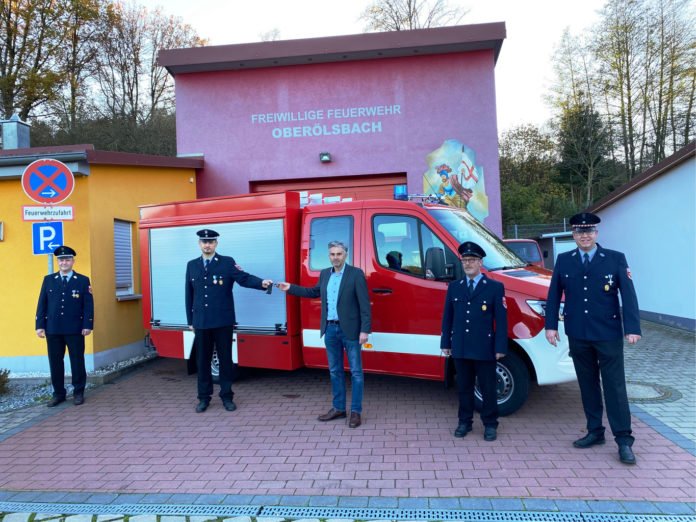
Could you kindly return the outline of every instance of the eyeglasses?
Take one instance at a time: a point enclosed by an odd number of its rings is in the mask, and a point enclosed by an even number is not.
[[[596,233],[596,229],[592,228],[593,229],[577,229],[573,231],[573,234],[578,236],[587,235],[592,235]]]
[[[480,261],[480,259],[478,258],[462,258],[461,261],[462,263],[467,264],[473,264]]]

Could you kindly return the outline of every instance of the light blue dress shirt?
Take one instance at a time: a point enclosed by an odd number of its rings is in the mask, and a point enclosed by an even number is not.
[[[345,264],[340,272],[332,271],[330,278],[327,285],[327,320],[338,320],[337,307],[338,294],[343,274],[345,270]]]

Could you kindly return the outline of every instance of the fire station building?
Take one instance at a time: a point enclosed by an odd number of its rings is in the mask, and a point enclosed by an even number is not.
[[[198,197],[292,189],[359,199],[393,197],[394,186],[406,185],[409,193],[438,193],[456,204],[467,205],[472,213],[500,235],[501,227],[494,69],[505,35],[504,22],[450,27],[160,51],[159,61],[176,80],[177,146],[179,155],[203,155],[205,164],[198,177]]]

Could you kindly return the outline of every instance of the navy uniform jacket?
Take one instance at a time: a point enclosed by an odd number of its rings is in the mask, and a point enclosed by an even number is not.
[[[206,275],[202,257],[198,257],[188,262],[186,271],[185,302],[188,325],[192,325],[196,329],[205,329],[231,326],[235,325],[235,314],[232,290],[235,282],[244,287],[258,289],[263,289],[262,279],[237,269],[235,260],[231,257],[215,254],[211,260]]]
[[[74,271],[64,288],[60,272],[44,276],[37,307],[35,328],[45,330],[47,334],[77,335],[81,333],[83,329],[93,330],[94,316],[94,305],[89,278]]]
[[[622,338],[624,330],[627,334],[641,334],[638,303],[625,256],[621,252],[605,249],[597,244],[597,250],[589,266],[588,273],[584,271],[581,255],[577,249],[558,255],[548,293],[545,320],[545,329],[557,330],[561,297],[565,292],[564,318],[565,331],[568,336],[576,339],[594,341],[608,341]],[[623,331],[619,301],[619,292],[623,304]]]
[[[340,327],[348,340],[358,340],[360,332],[371,333],[371,311],[367,285],[364,273],[360,268],[345,264],[337,298],[337,311]],[[321,270],[317,285],[313,287],[304,287],[296,285],[290,285],[288,293],[295,296],[312,298],[321,297],[321,311],[320,336],[325,335],[328,309],[327,298],[327,289],[329,280],[333,272],[333,267]]]
[[[508,350],[507,341],[507,312],[504,302],[504,285],[483,275],[476,286],[472,298],[468,297],[467,278],[450,283],[447,291],[442,322],[441,349],[452,349],[452,357],[479,360],[496,360],[496,353],[506,354]]]

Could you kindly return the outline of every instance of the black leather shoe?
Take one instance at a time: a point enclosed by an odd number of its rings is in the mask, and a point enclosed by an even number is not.
[[[340,418],[346,418],[346,412],[338,410],[331,408],[327,413],[322,415],[318,416],[317,420],[324,422],[329,421]]]
[[[495,441],[497,438],[497,428],[492,426],[486,426],[484,430],[484,440],[487,441]]]
[[[577,448],[588,448],[594,445],[601,445],[605,443],[605,439],[604,434],[588,433],[587,435],[573,442],[573,446]]]
[[[77,406],[84,404],[84,395],[82,394],[78,394],[74,396],[73,400],[73,404]]]
[[[201,400],[198,405],[197,405],[195,410],[197,413],[201,413],[205,411],[208,407],[210,402],[209,401]]]
[[[636,458],[632,450],[632,448],[628,445],[619,445],[618,449],[619,457],[620,461],[625,464],[632,465],[636,464]]]
[[[235,403],[230,399],[226,400],[223,400],[223,405],[226,410],[231,412],[236,410],[237,408]]]
[[[54,407],[58,405],[66,400],[64,397],[62,398],[53,397],[47,404],[47,407]]]
[[[454,432],[454,437],[461,438],[466,436],[466,434],[472,431],[472,426],[467,424],[461,423],[460,423]]]

